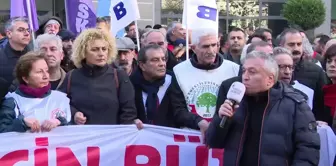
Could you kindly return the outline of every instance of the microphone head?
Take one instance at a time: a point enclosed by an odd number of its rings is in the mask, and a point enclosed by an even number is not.
[[[245,93],[246,88],[244,84],[240,82],[234,82],[231,86],[227,94],[227,99],[230,99],[236,101],[238,103],[240,103]]]

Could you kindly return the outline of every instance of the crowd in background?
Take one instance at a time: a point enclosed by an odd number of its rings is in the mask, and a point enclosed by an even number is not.
[[[270,165],[277,163],[316,165],[319,161],[320,139],[317,133],[317,126],[329,126],[336,131],[336,39],[331,39],[329,34],[319,34],[311,42],[301,29],[286,28],[279,36],[274,36],[271,29],[263,28],[243,30],[237,27],[231,28],[228,34],[208,29],[196,29],[189,32],[178,22],[172,22],[166,27],[161,25],[147,26],[139,31],[133,22],[125,28],[125,37],[115,38],[110,34],[110,17],[97,17],[97,27],[85,30],[77,36],[65,28],[61,20],[56,17],[51,17],[42,23],[34,41],[26,18],[17,17],[9,20],[1,33],[0,48],[0,78],[1,82],[0,132],[30,132],[49,131],[58,126],[71,125],[136,124],[139,129],[143,129],[143,123],[178,128],[186,128],[200,130],[209,147],[225,148],[224,162],[229,166],[239,161],[241,165]],[[243,82],[246,87],[246,96],[238,108],[225,98],[230,86],[235,81]],[[233,117],[229,123],[231,130],[218,128],[222,116]],[[137,33],[140,38],[140,48],[137,47]],[[244,144],[244,152],[240,147],[242,139]],[[191,47],[186,48],[187,37]],[[239,110],[234,114],[232,106]]]

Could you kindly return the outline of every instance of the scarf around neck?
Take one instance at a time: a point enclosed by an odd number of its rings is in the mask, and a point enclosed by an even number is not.
[[[158,92],[160,87],[165,83],[165,77],[158,79],[152,82],[148,81],[145,79],[141,70],[142,69],[137,69],[139,70],[136,70],[133,76],[134,82],[134,86],[138,87],[139,88],[146,93],[147,93],[147,98],[145,103],[146,111],[147,118],[148,122],[154,124],[155,114],[155,113],[158,109],[159,105],[159,99],[157,95]]]
[[[24,94],[35,98],[42,98],[49,92],[51,88],[51,84],[49,83],[47,86],[39,88],[33,88],[24,84],[20,84],[19,86],[19,90]]]

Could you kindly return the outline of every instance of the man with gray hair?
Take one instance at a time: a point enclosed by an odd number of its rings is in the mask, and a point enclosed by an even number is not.
[[[275,47],[273,51],[273,56],[277,63],[279,68],[279,75],[278,79],[290,85],[295,89],[299,91],[302,95],[304,95],[310,108],[311,109],[312,109],[313,97],[314,91],[310,88],[308,87],[296,80],[292,80],[293,73],[294,69],[294,63],[293,61],[291,52],[287,49],[282,47]]]
[[[254,51],[247,55],[243,63],[243,68],[242,83],[246,86],[246,91],[244,97],[241,102],[235,104],[226,98],[226,94],[220,92],[221,101],[216,102],[222,104],[217,108],[217,112],[206,133],[206,144],[211,148],[224,148],[225,152],[223,165],[228,166],[232,166],[236,165],[245,166],[255,165],[264,166],[274,165],[275,162],[279,165],[318,165],[319,159],[320,140],[317,131],[317,126],[315,118],[305,100],[301,94],[295,91],[287,84],[281,81],[277,81],[279,69],[275,60],[264,52]],[[221,120],[225,115],[228,119],[222,129],[219,125]],[[228,84],[233,84],[224,81],[222,85],[226,82]]]
[[[4,48],[0,50],[0,77],[1,77],[10,83],[14,80],[13,73],[13,71],[18,59],[23,55],[29,51],[30,51],[28,45],[30,43],[31,39],[31,29],[29,28],[28,21],[26,18],[20,17],[16,17],[8,20],[5,27],[6,31],[6,35],[8,39],[8,43],[4,46]]]
[[[165,37],[161,31],[156,29],[153,29],[143,34],[141,39],[142,41],[142,47],[145,47],[149,45],[158,45],[163,49],[165,54],[166,54],[167,58],[166,66],[167,70],[173,70],[173,67],[178,63],[177,60],[173,54],[167,47],[167,41]]]
[[[214,114],[219,86],[225,80],[237,76],[239,71],[239,65],[227,60],[223,59],[217,52],[219,46],[218,43],[217,30],[211,29],[193,29],[192,41],[192,45],[191,47],[195,54],[191,55],[190,58],[174,67],[174,72],[176,76],[176,80],[172,80],[175,85],[177,93],[183,93],[186,100],[186,104],[181,101],[180,105],[185,107],[187,105],[189,110],[207,120],[211,121]]]
[[[175,42],[180,39],[186,40],[186,29],[184,28],[183,27],[181,23],[176,21],[172,21],[168,26],[167,35],[168,45],[168,49],[171,51],[173,51],[175,46],[177,46]]]
[[[35,50],[38,50],[44,53],[49,69],[51,87],[52,91],[58,89],[63,82],[64,79],[66,74],[64,70],[61,67],[61,62],[64,56],[63,51],[63,47],[61,38],[58,36],[53,34],[49,34],[45,33],[47,34],[40,35],[37,37],[35,45]]]

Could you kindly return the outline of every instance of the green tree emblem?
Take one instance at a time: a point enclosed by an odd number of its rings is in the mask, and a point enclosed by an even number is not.
[[[204,93],[198,97],[198,99],[197,104],[196,102],[197,107],[204,107],[208,108],[206,109],[206,113],[210,113],[209,108],[212,107],[216,106],[216,103],[217,97],[211,93]]]

